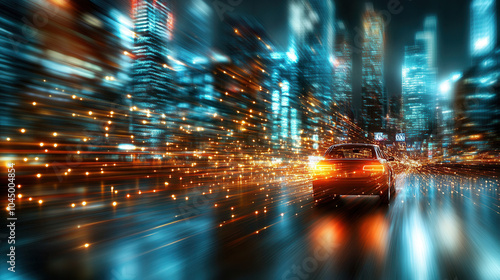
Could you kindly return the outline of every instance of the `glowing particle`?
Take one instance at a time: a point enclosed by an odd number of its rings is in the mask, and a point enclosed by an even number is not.
[[[84,206],[88,203],[85,201],[83,201],[82,204]]]
[[[85,243],[84,246],[86,248],[87,248],[91,245],[89,243]]]
[[[38,202],[40,204],[44,203],[42,202],[44,201],[40,199]]]
[[[39,174],[36,175],[37,178],[40,178],[41,176],[40,172]]]
[[[117,204],[117,202],[115,201],[111,204],[114,206],[118,205]]]

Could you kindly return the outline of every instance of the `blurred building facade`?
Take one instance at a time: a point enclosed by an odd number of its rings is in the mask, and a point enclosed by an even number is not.
[[[472,154],[491,151],[498,151],[500,143],[500,50],[496,50],[482,61],[468,70],[463,75],[456,83],[454,90],[454,98],[453,102],[454,120],[455,127],[453,142],[456,154],[463,154],[468,152]]]
[[[289,58],[286,53],[275,52],[270,55],[272,60],[271,67],[272,82],[271,87],[271,107],[269,114],[272,144],[274,149],[287,149],[295,151],[299,151],[301,144],[301,117],[299,111],[299,100],[297,84],[297,69],[294,61]]]
[[[419,149],[423,148],[423,144],[432,142],[435,135],[437,94],[437,74],[436,61],[437,39],[437,20],[435,16],[428,16],[424,21],[424,30],[416,33],[415,38],[415,45],[405,47],[405,51],[402,78],[402,109],[404,121],[404,129],[407,141],[412,149]]]
[[[493,51],[496,46],[497,39],[496,6],[495,0],[472,0],[470,8],[470,55],[473,64],[476,64],[486,56]]]
[[[147,141],[153,146],[158,146],[163,134],[161,127],[161,114],[165,114],[168,104],[171,104],[173,100],[172,71],[168,63],[167,57],[169,54],[169,44],[168,39],[171,34],[169,19],[170,11],[166,1],[162,0],[139,0],[133,2],[132,10],[134,27],[133,68],[133,78],[132,82],[133,92],[133,99],[137,109],[134,118],[132,130],[137,135],[136,139],[140,141]]]
[[[296,66],[298,70],[297,84],[299,91],[301,103],[301,122],[305,133],[313,146],[306,145],[305,149],[319,149],[321,128],[332,119],[328,117],[332,109],[334,95],[332,90],[333,82],[333,65],[335,8],[332,0],[290,0],[289,5],[289,54],[292,59],[297,61]]]
[[[387,98],[384,75],[384,61],[385,27],[383,17],[373,9],[373,5],[367,2],[365,12],[362,19],[363,31],[362,58],[362,85],[361,96],[362,100],[361,115],[361,121],[363,129],[369,133],[381,131],[385,128],[385,116],[387,112]]]
[[[243,153],[254,154],[255,156],[272,153],[272,146],[271,135],[273,131],[270,120],[270,114],[272,79],[271,54],[274,49],[273,44],[259,22],[252,18],[246,17],[233,17],[227,16],[227,23],[224,27],[223,41],[227,43],[223,51],[229,59],[213,64],[214,84],[214,89],[220,96],[218,107],[219,114],[222,121],[220,125],[226,131],[220,136],[224,143],[230,147],[237,147]]]
[[[335,73],[334,74],[334,91],[333,89],[334,99],[340,109],[340,113],[346,116],[352,117],[352,67],[353,57],[352,44],[349,33],[343,21],[337,21],[335,37],[334,60]]]

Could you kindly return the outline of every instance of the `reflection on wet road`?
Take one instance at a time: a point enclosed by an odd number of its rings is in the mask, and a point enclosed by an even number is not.
[[[397,182],[397,194],[390,206],[381,206],[377,197],[345,197],[337,203],[314,208],[310,196],[310,186],[307,182],[289,183],[285,177],[278,183],[251,183],[239,188],[200,188],[198,193],[178,193],[174,195],[147,191],[110,208],[114,193],[104,194],[97,189],[92,204],[69,207],[64,203],[55,202],[42,208],[18,206],[21,210],[18,237],[17,271],[12,279],[36,279],[45,274],[55,279],[182,279],[472,279],[500,279],[500,213],[498,179],[412,173],[399,175]],[[126,182],[114,182],[122,187]]]

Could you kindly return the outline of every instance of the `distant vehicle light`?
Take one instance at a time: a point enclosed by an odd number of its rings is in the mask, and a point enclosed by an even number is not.
[[[135,150],[136,146],[135,148],[135,145],[129,144],[119,144],[118,147],[118,149],[123,150]]]

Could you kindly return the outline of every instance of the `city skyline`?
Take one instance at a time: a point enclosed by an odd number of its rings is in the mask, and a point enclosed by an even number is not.
[[[500,49],[497,38],[497,2],[492,0],[423,1],[399,0],[350,1],[317,0],[255,1],[245,0],[24,0],[0,3],[0,77],[0,158],[5,186],[3,203],[4,233],[0,238],[3,258],[0,279],[371,279],[500,279],[500,194]]]
[[[404,46],[411,44],[415,38],[410,34],[419,30],[421,23],[427,14],[434,14],[439,18],[438,31],[441,43],[437,53],[437,62],[439,66],[438,81],[445,80],[450,74],[470,66],[469,28],[470,6],[473,1],[465,0],[445,2],[439,5],[430,1],[398,1],[397,10],[401,10],[398,14],[390,14],[390,20],[387,24],[386,30],[387,36],[385,65],[386,63],[387,88],[389,97],[395,94],[400,95],[402,91],[401,86],[401,71],[393,70],[402,65],[404,60]],[[287,25],[289,18],[288,0],[268,2],[261,0],[251,2],[243,1],[228,11],[224,10],[224,15],[245,15],[255,17],[266,29],[278,51],[287,51],[290,41],[290,37]],[[344,22],[353,39],[360,34],[364,5],[354,5],[344,1],[333,1],[336,7],[335,16]],[[353,55],[353,87],[354,107],[359,110],[361,106],[361,58],[358,46],[358,52]],[[221,41],[217,39],[224,24],[225,17],[219,18],[213,3],[207,3],[209,8],[214,10],[212,21],[212,25],[214,29],[214,45],[217,50]],[[391,1],[375,0],[362,3],[373,3],[376,10],[387,12]],[[172,1],[173,11],[176,7],[182,10],[190,2],[174,0]],[[177,26],[173,33],[184,32],[182,26]],[[274,10],[272,14],[266,12],[266,10]],[[496,5],[496,12],[500,9],[499,5]],[[259,7],[268,7],[265,10]]]
[[[386,28],[387,37],[386,48],[386,63],[388,67],[386,75],[390,78],[387,82],[389,96],[401,93],[401,71],[393,70],[403,65],[404,55],[404,46],[411,44],[414,39],[413,34],[421,28],[421,23],[428,14],[435,14],[439,20],[438,31],[441,43],[437,53],[437,61],[440,71],[438,78],[439,82],[445,79],[452,73],[470,66],[469,49],[469,22],[471,1],[467,0],[438,2],[430,1],[406,1],[400,0],[396,6],[400,12],[396,14],[392,14]],[[268,31],[271,37],[280,51],[286,51],[289,41],[289,35],[283,30],[287,30],[287,1],[273,1],[269,3],[263,0],[248,2],[244,1],[228,14],[234,14],[251,15],[258,19]],[[391,1],[376,0],[359,2],[341,1],[335,1],[337,19],[345,21],[345,25],[353,38],[362,32],[356,32],[355,29],[362,30],[361,19],[364,9],[364,3],[372,2],[376,10],[388,12]],[[355,105],[359,109],[361,104],[360,100],[361,94],[361,63],[360,52],[354,55],[353,70],[354,91]],[[217,17],[216,21],[219,26],[223,22]],[[272,14],[266,13],[267,10],[273,10]],[[497,15],[500,7],[496,5]]]

